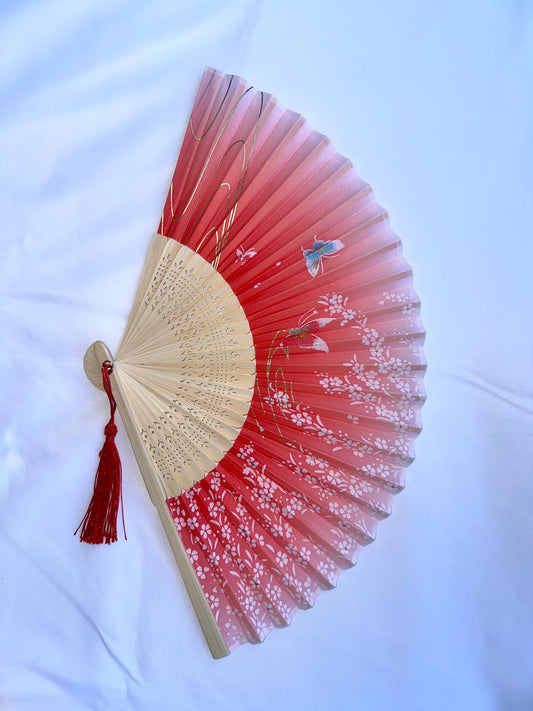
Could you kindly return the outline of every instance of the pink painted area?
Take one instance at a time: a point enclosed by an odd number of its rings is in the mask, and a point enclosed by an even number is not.
[[[424,362],[418,299],[397,237],[390,228],[386,212],[376,204],[372,192],[345,158],[338,155],[325,137],[313,131],[302,117],[281,107],[272,97],[247,86],[243,80],[207,69],[197,97],[160,224],[160,232],[195,249],[223,275],[243,305],[253,335],[256,352],[257,381],[251,410],[235,444],[218,466],[200,483],[168,505],[229,650],[245,642],[260,642],[271,629],[287,625],[297,609],[309,608],[321,590],[332,587],[341,571],[354,563],[360,548],[373,539],[378,521],[390,513],[392,495],[403,487],[405,469],[414,456],[413,442],[421,427]]]

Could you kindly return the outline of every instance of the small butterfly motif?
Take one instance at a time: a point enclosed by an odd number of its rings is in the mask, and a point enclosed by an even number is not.
[[[320,240],[313,243],[312,248],[303,250],[303,255],[305,259],[307,268],[312,277],[316,276],[322,263],[322,258],[326,258],[332,256],[342,249],[345,246],[341,240],[320,241]]]
[[[317,335],[318,331],[327,324],[336,319],[332,318],[320,318],[305,322],[293,329],[290,329],[287,336],[281,341],[280,346],[287,350],[293,347],[318,351],[329,352],[328,345],[321,337]]]
[[[246,261],[257,255],[257,251],[251,248],[245,251],[243,246],[241,244],[236,250],[236,261],[240,260],[241,264],[245,264]]]

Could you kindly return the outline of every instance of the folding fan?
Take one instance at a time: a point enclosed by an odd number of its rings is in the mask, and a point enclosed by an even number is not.
[[[121,474],[113,444],[115,400],[152,501],[156,506],[213,655],[221,657],[245,642],[260,642],[271,629],[288,625],[296,610],[311,607],[320,591],[332,587],[341,571],[353,565],[361,547],[373,540],[378,522],[390,513],[392,496],[403,487],[405,468],[412,460],[423,400],[423,331],[410,271],[386,214],[350,164],[298,114],[283,108],[274,98],[247,85],[242,79],[207,69],[198,92],[157,233],[153,238],[125,332],[115,358],[100,341],[88,349],[84,366],[91,381],[107,390],[112,409],[92,503],[83,524],[82,539],[91,542],[115,540],[116,512],[120,502],[120,487],[107,470]]]

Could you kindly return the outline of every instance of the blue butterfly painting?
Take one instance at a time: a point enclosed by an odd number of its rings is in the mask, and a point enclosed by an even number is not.
[[[317,276],[320,266],[323,269],[322,259],[332,256],[345,247],[341,240],[332,240],[330,241],[315,241],[311,249],[307,249],[303,250],[303,254],[309,274],[313,277]]]

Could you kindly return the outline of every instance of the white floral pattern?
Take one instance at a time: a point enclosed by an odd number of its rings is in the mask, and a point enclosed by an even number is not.
[[[283,389],[270,382],[261,402],[264,416],[271,415],[270,431],[246,426],[226,459],[201,483],[168,504],[213,613],[230,650],[245,641],[258,642],[274,627],[288,624],[297,609],[311,606],[320,590],[333,586],[342,569],[354,563],[360,548],[374,538],[378,521],[390,512],[392,494],[403,486],[403,471],[412,456],[412,443],[423,393],[412,368],[417,350],[407,347],[408,358],[396,354],[378,328],[369,324],[369,316],[351,307],[349,298],[333,292],[320,297],[315,310],[325,327],[331,324],[339,340],[343,331],[349,331],[354,353],[335,360],[335,371],[315,370],[311,378],[326,399],[331,396],[343,413],[345,426],[314,410],[296,390],[283,369],[295,354],[279,345],[273,357]],[[276,434],[282,440],[284,456],[272,452],[262,443]],[[367,422],[384,422],[381,429],[369,427]]]

